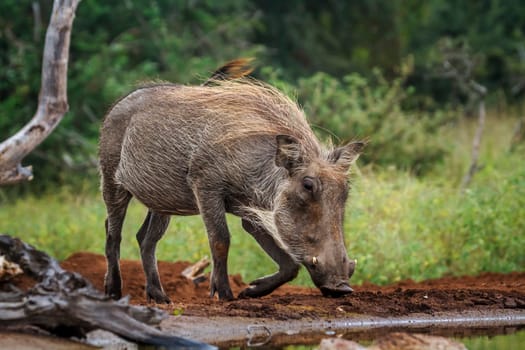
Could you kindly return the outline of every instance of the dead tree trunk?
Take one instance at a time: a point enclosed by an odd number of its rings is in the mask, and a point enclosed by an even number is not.
[[[484,128],[486,115],[485,108],[484,100],[482,98],[479,103],[478,122],[476,132],[473,139],[472,146],[472,152],[471,163],[467,172],[464,176],[461,184],[460,191],[463,192],[467,189],[471,182],[474,175],[479,169],[480,167],[478,163],[482,137]]]
[[[177,348],[216,349],[210,345],[166,334],[153,327],[168,316],[165,312],[154,308],[129,305],[126,298],[114,301],[96,289],[80,275],[63,270],[57,261],[19,240],[6,235],[0,235],[0,255],[4,255],[8,261],[18,264],[25,273],[35,278],[38,283],[26,293],[23,293],[6,282],[0,283],[0,327],[23,325],[31,325],[40,327],[58,335],[82,337],[88,332],[95,329],[107,330],[134,342]]]
[[[67,95],[67,75],[68,55],[71,29],[76,9],[80,0],[55,0],[53,6],[49,25],[47,29],[42,64],[42,80],[37,111],[31,120],[18,132],[0,144],[0,185],[7,185],[29,180],[33,178],[31,166],[23,167],[20,161],[45,139],[54,129],[68,110]]]
[[[460,191],[462,194],[470,184],[475,174],[480,168],[478,163],[482,136],[486,117],[484,100],[487,92],[486,87],[475,81],[473,77],[474,73],[475,59],[469,51],[468,46],[464,44],[458,47],[447,40],[442,43],[441,51],[444,59],[442,66],[438,70],[438,75],[452,80],[468,95],[470,100],[478,103],[478,125],[472,142],[473,146],[471,160],[469,168],[462,180],[460,187]]]

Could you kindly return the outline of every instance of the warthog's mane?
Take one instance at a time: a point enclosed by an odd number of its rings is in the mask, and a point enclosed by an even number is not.
[[[323,149],[308,123],[305,114],[296,101],[286,95],[274,87],[253,79],[242,78],[237,80],[219,81],[210,87],[192,87],[200,106],[208,106],[208,114],[220,114],[227,113],[229,117],[224,128],[225,132],[217,138],[218,143],[223,144],[234,143],[241,138],[284,134],[294,136],[301,145],[303,154],[313,158],[322,158],[327,159],[331,148]],[[270,208],[262,208],[255,205],[244,207],[246,218],[263,227],[272,235],[278,245],[283,249],[297,262],[301,262],[304,255],[304,248],[300,241],[296,242],[292,238],[284,239],[281,235],[275,221],[275,205],[289,181],[283,178],[284,168],[275,168],[273,172],[267,173],[265,178],[259,178],[260,188],[269,188],[271,183],[275,185],[274,196]],[[280,226],[287,225],[286,231],[293,232],[293,223],[280,222]],[[263,189],[260,196],[268,195]],[[284,179],[279,182],[275,183],[275,178]],[[258,202],[265,202],[262,197]]]
[[[217,138],[216,143],[226,144],[237,139],[262,135],[274,135],[285,134],[295,136],[307,152],[320,156],[321,148],[307,121],[303,111],[296,102],[272,86],[251,78],[241,78],[241,79],[213,81],[213,86],[187,86],[177,94],[185,101],[192,104],[197,104],[202,107],[207,115],[224,115],[228,118],[217,118],[225,132]]]

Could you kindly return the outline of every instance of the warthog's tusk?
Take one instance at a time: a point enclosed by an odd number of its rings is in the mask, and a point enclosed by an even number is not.
[[[312,259],[312,261],[313,265],[317,265],[318,261],[317,257],[315,255]]]

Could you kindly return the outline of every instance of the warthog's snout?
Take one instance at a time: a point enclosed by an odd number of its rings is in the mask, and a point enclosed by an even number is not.
[[[343,280],[335,283],[328,283],[319,287],[324,297],[340,297],[352,293],[353,289],[349,285],[347,281]],[[348,273],[348,279],[353,275],[356,265],[357,261],[352,259],[345,262]]]
[[[319,288],[324,296],[327,297],[340,297],[349,294],[353,292],[353,290],[346,281],[342,281],[334,285],[328,285],[322,286]]]
[[[348,279],[353,275],[356,265],[356,260],[352,259],[344,258],[339,262],[317,256],[306,260],[312,262],[304,264],[311,276],[314,283],[320,290],[325,297],[341,297],[349,294],[353,292],[353,290],[348,283]]]

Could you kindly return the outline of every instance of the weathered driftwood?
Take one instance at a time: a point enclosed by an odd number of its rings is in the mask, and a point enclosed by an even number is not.
[[[4,291],[0,293],[0,326],[35,325],[59,335],[82,336],[93,329],[101,329],[109,331],[134,342],[166,346],[170,348],[215,348],[209,345],[166,334],[153,327],[168,315],[163,311],[149,307],[129,305],[126,297],[115,302],[93,287],[91,283],[78,274],[63,270],[56,260],[18,239],[5,235],[0,235],[0,255],[4,255],[6,259],[19,265],[24,272],[36,279],[37,284],[25,294],[11,286],[5,287],[10,282],[2,282]]]
[[[42,65],[42,79],[37,110],[32,119],[18,132],[0,144],[0,185],[7,185],[29,180],[33,178],[31,166],[23,167],[21,163],[22,159],[43,141],[55,128],[68,110],[67,95],[67,70],[70,35],[75,12],[80,0],[55,0],[53,6],[50,22],[46,34]]]

